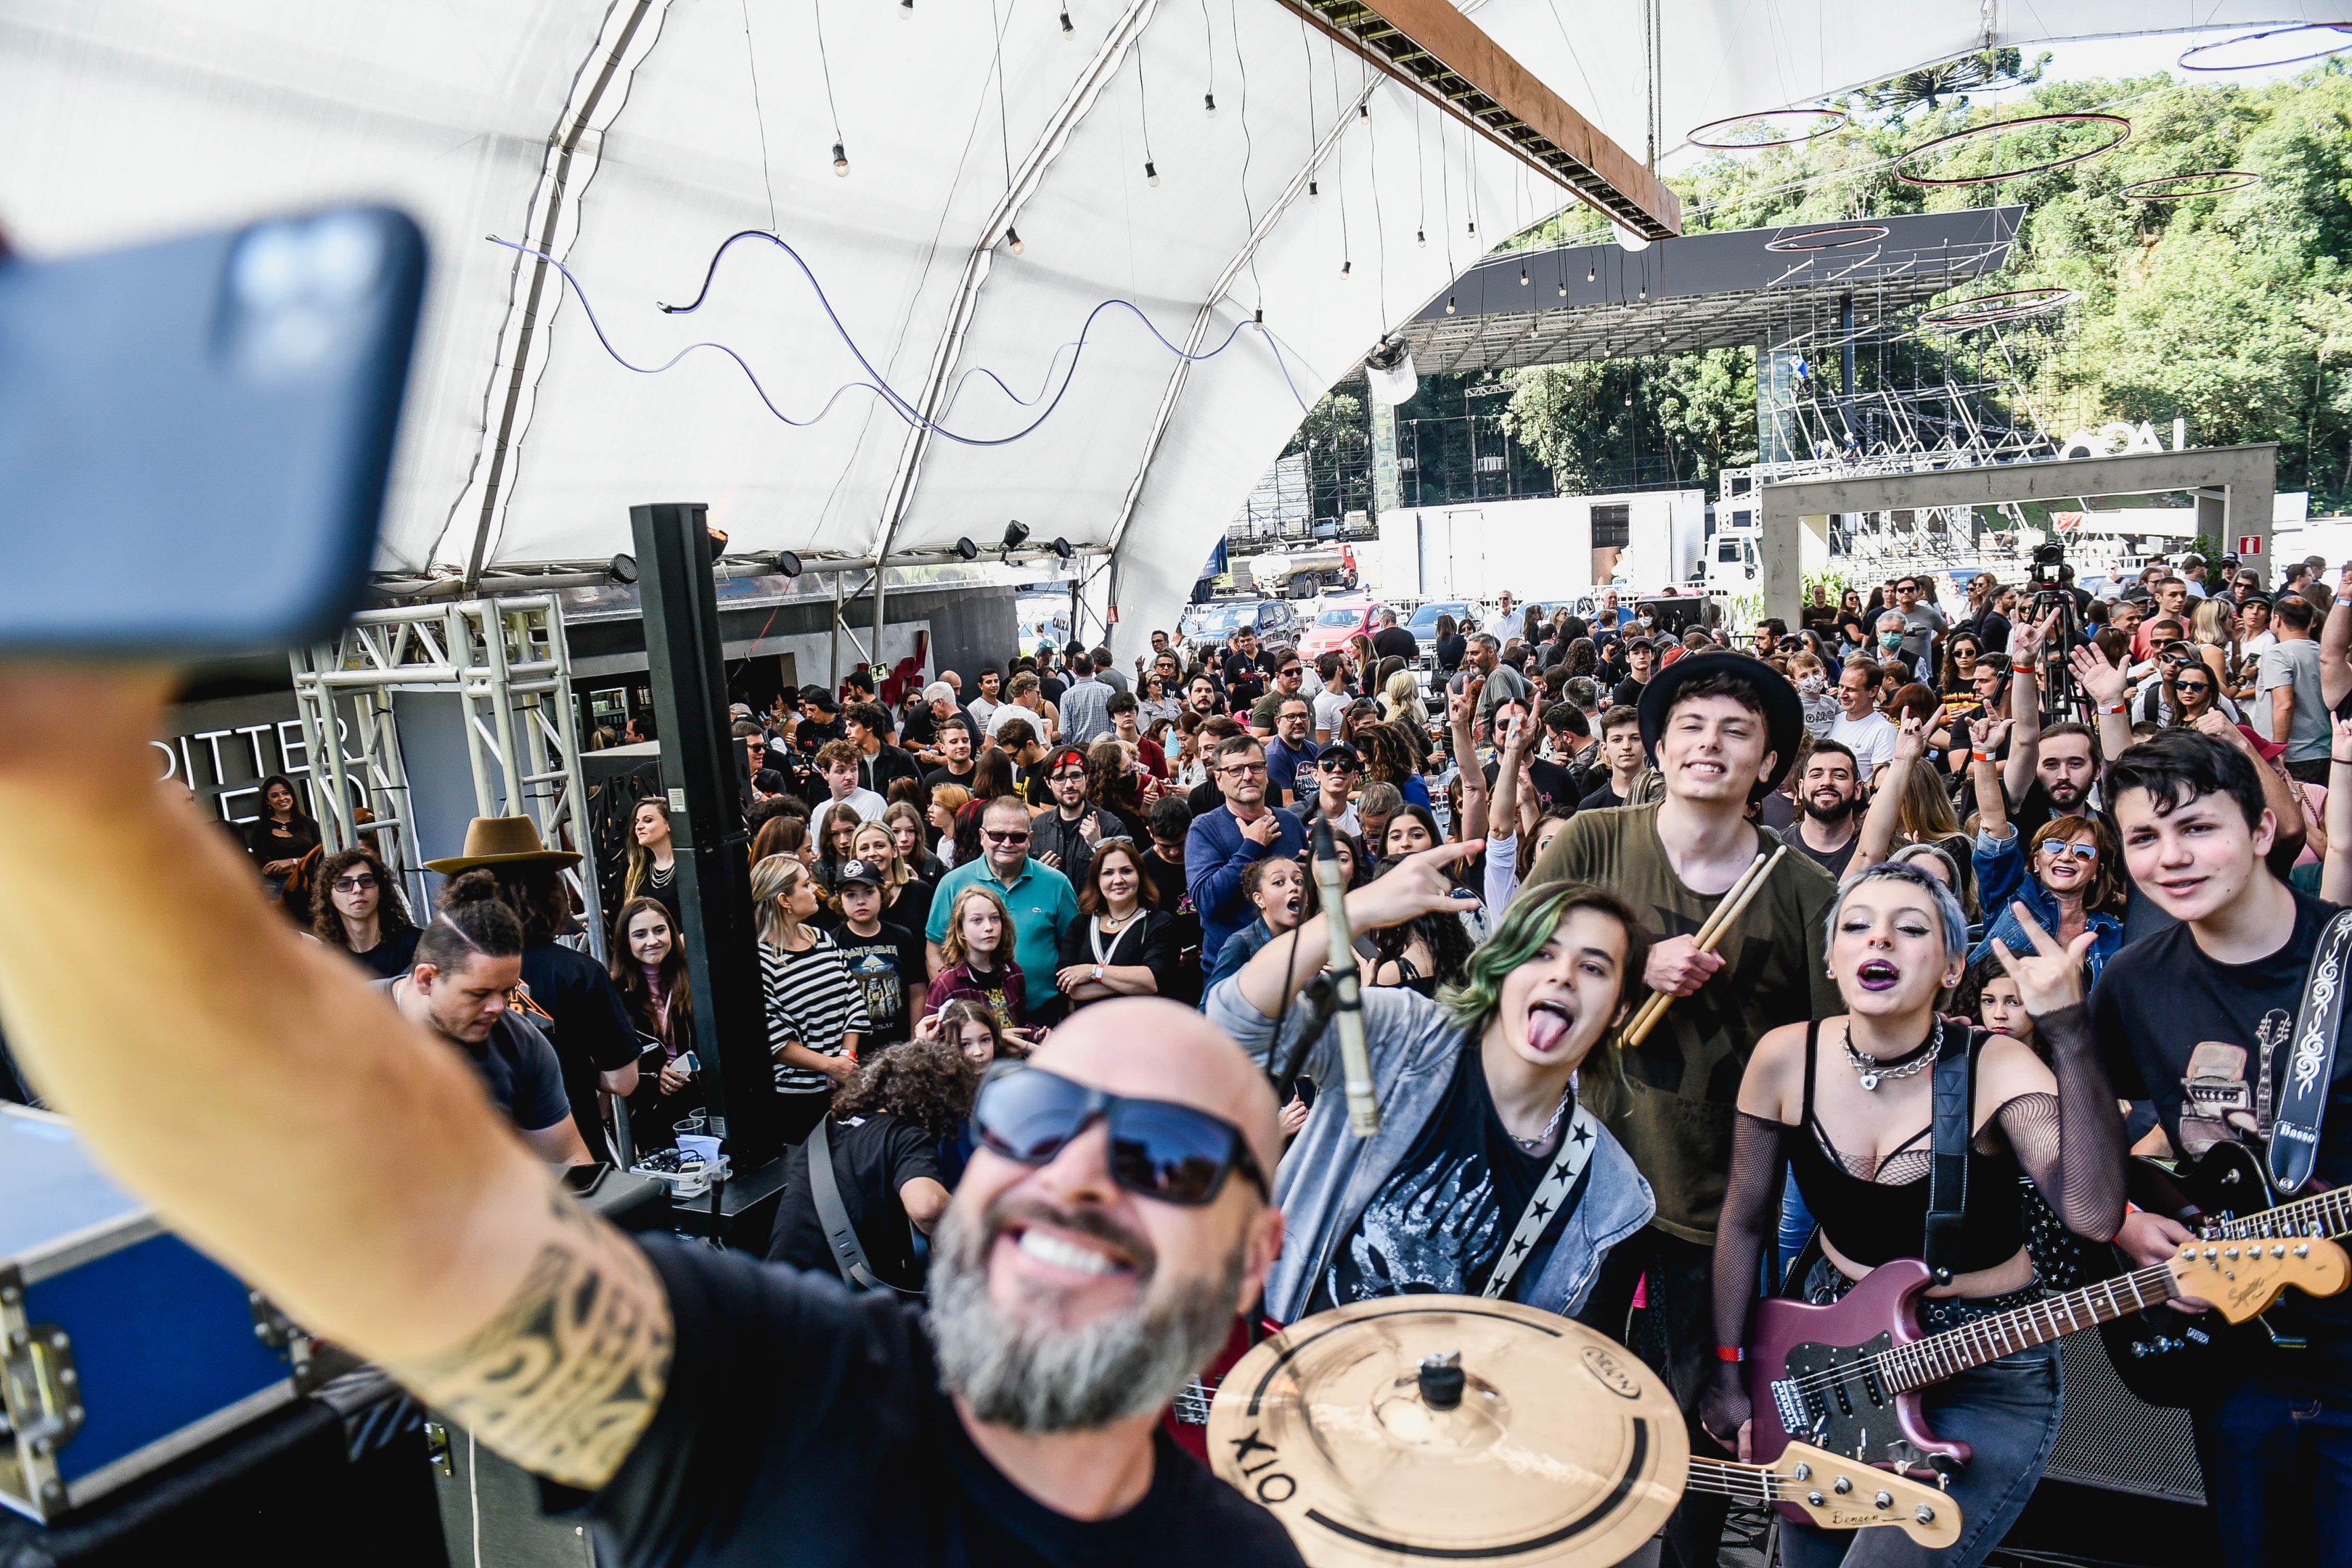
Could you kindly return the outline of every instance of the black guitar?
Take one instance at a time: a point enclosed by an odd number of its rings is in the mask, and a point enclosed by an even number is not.
[[[2172,1161],[2132,1160],[2128,1193],[2140,1208],[2172,1217],[2217,1245],[2256,1238],[2317,1236],[2336,1238],[2352,1235],[2352,1188],[2315,1191],[2281,1205],[2258,1148],[2231,1141],[2215,1144],[2200,1156]],[[2187,1407],[2237,1375],[2232,1363],[2273,1345],[2299,1347],[2301,1342],[2261,1321],[2231,1327],[2213,1313],[2189,1315],[2160,1307],[2103,1326],[2102,1334],[2119,1378],[2143,1401],[2158,1406]]]

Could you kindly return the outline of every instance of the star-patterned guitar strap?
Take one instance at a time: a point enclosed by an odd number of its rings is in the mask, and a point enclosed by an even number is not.
[[[1575,1107],[1557,1155],[1529,1200],[1481,1294],[1489,1300],[1505,1297],[1521,1264],[1538,1245],[1554,1215],[1563,1205],[1587,1164],[1600,1135],[1597,1122],[1580,1103]]]

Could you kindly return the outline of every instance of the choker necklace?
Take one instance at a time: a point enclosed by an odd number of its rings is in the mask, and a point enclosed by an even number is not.
[[[1539,1133],[1532,1137],[1522,1137],[1515,1133],[1510,1134],[1514,1142],[1530,1152],[1541,1149],[1552,1137],[1559,1128],[1567,1107],[1573,1099],[1572,1085],[1566,1089],[1548,1121]]]
[[[1874,1092],[1882,1081],[1914,1077],[1932,1064],[1940,1053],[1944,1026],[1939,1016],[1927,1039],[1919,1046],[1897,1057],[1885,1058],[1874,1058],[1858,1049],[1852,1042],[1850,1026],[1843,1047],[1848,1060],[1858,1074],[1863,1089]]]

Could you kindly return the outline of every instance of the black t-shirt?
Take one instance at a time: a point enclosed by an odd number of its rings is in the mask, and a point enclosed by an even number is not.
[[[1183,866],[1165,861],[1155,846],[1145,849],[1140,858],[1141,869],[1153,884],[1158,896],[1158,909],[1171,917],[1168,942],[1173,963],[1171,973],[1162,980],[1162,994],[1192,1005],[1199,1001],[1202,985],[1202,927],[1199,915],[1192,902]]]
[[[874,1274],[887,1283],[912,1291],[923,1288],[923,1270],[914,1256],[908,1219],[898,1194],[903,1184],[923,1176],[945,1184],[939,1163],[940,1139],[887,1112],[848,1121],[830,1121],[826,1131],[843,1204]],[[809,1183],[809,1145],[805,1142],[786,1150],[786,1176],[766,1257],[772,1261],[818,1273],[838,1272]]]
[[[870,1047],[907,1041],[929,986],[925,942],[921,934],[884,920],[873,938],[858,937],[837,919],[826,926],[842,952],[851,977],[862,990],[871,1030],[865,1039]]]
[[[480,1077],[490,1100],[514,1125],[524,1131],[539,1131],[560,1124],[572,1109],[557,1055],[541,1030],[510,1008],[493,1024],[490,1034],[478,1046],[449,1040],[452,1048],[463,1053]],[[393,994],[398,977],[371,983],[388,996]]]
[[[554,1047],[582,1137],[591,1152],[604,1161],[612,1158],[597,1098],[599,1075],[625,1066],[638,1058],[642,1047],[618,990],[605,970],[590,956],[550,941],[527,946],[522,957],[522,988],[529,995],[521,1009]]]
[[[1375,655],[1381,658],[1395,657],[1412,660],[1419,657],[1419,642],[1409,630],[1401,625],[1382,627],[1373,635],[1372,643]]]
[[[1435,639],[1433,649],[1436,666],[1441,673],[1450,674],[1459,667],[1466,653],[1466,638],[1458,635]]]
[[[700,1568],[877,1568],[937,1563],[975,1568],[1045,1563],[1078,1568],[1135,1568],[1214,1563],[1223,1568],[1298,1568],[1301,1560],[1280,1523],[1156,1431],[1151,1486],[1138,1505],[1114,1519],[1083,1522],[1055,1512],[1023,1491],[978,1452],[938,1383],[932,1350],[916,1309],[878,1294],[853,1295],[835,1280],[659,1237],[638,1238],[662,1278],[675,1322],[674,1356],[656,1417],[590,1510],[622,1563]]]
[[[1578,809],[1585,791],[1580,785],[1580,776],[1574,770],[1539,757],[1528,759],[1529,776],[1543,811],[1562,810],[1571,813]],[[1490,793],[1500,771],[1497,760],[1485,763],[1483,770]]]
[[[364,952],[350,953],[354,960],[380,978],[392,978],[411,972],[415,950],[422,934],[416,929],[410,928],[382,938],[374,947]]]
[[[901,716],[898,743],[910,751],[931,746],[937,739],[939,721],[933,716],[928,702],[919,702],[914,708]]]
[[[959,773],[945,765],[929,771],[923,777],[928,791],[935,791],[942,785],[950,784],[969,788],[977,767],[968,760],[963,771]]]
[[[1262,647],[1256,654],[1245,656],[1237,652],[1229,652],[1222,657],[1219,667],[1227,692],[1236,709],[1255,702],[1267,691],[1267,679],[1275,668],[1271,655]]]
[[[1186,799],[1188,806],[1195,818],[1221,809],[1224,806],[1224,798],[1213,773],[1212,775],[1188,792]]]
[[[1616,793],[1612,777],[1604,775],[1597,787],[1583,796],[1578,804],[1579,811],[1612,808],[1623,805],[1626,802]]]
[[[2107,963],[2090,999],[2091,1019],[2117,1095],[2153,1101],[2161,1125],[2179,1152],[2240,1135],[2210,1122],[2193,1121],[2185,1140],[2181,1120],[2191,1055],[2204,1043],[2235,1046],[2245,1053],[2240,1078],[2249,1085],[2249,1104],[2261,1063],[2260,1039],[2266,1031],[2278,1040],[2271,1078],[2283,1095],[2290,1053],[2284,1047],[2296,1018],[2312,955],[2336,907],[2296,891],[2296,922],[2286,944],[2266,957],[2243,964],[2221,964],[2203,954],[2188,926],[2177,924],[2141,942],[2129,942]],[[2268,1318],[2283,1333],[2306,1333],[2313,1348],[2281,1361],[2280,1373],[2340,1394],[2352,1394],[2352,1295],[2316,1300],[2289,1290]],[[2337,1051],[2315,1172],[2319,1183],[2333,1188],[2352,1180],[2352,1051]]]
[[[1312,1303],[1317,1309],[1412,1292],[1478,1296],[1557,1152],[1530,1155],[1507,1132],[1493,1107],[1476,1047],[1462,1050],[1443,1102],[1331,1256]],[[1580,1200],[1591,1173],[1589,1163],[1505,1292],[1513,1298],[1541,1274],[1567,1215]]]
[[[1617,684],[1612,694],[1612,705],[1638,707],[1647,682],[1635,680],[1630,675]]]

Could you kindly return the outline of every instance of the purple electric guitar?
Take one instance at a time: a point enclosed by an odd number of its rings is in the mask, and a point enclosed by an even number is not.
[[[1927,1336],[1918,1327],[1916,1302],[1932,1278],[1925,1263],[1905,1258],[1879,1267],[1839,1301],[1822,1307],[1779,1298],[1760,1301],[1749,1336],[1748,1382],[1753,1409],[1752,1459],[1769,1464],[1792,1439],[1858,1461],[1907,1471],[1963,1467],[1971,1457],[1968,1444],[1938,1439],[1922,1418],[1918,1394],[1927,1386],[1998,1358],[2179,1297],[2208,1301],[2233,1324],[2255,1317],[2291,1284],[2315,1297],[2336,1294],[2352,1281],[2352,1262],[2339,1245],[2318,1237],[2243,1240],[2200,1239],[2164,1263]]]

